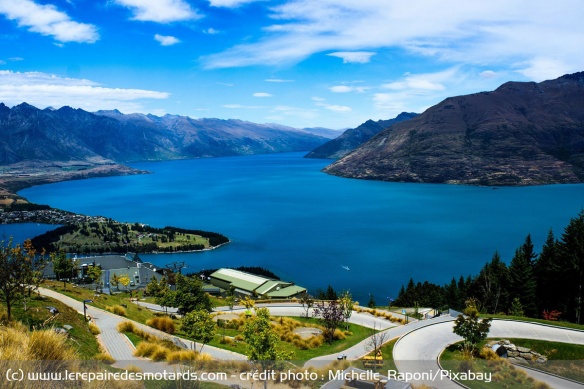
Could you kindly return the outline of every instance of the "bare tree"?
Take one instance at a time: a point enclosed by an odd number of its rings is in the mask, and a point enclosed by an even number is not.
[[[310,295],[305,291],[301,296],[300,301],[303,307],[306,312],[306,318],[310,317],[309,314],[310,309],[314,306],[314,299],[312,299]]]
[[[372,335],[369,338],[366,347],[370,352],[374,352],[374,366],[377,367],[377,362],[378,356],[381,356],[381,348],[384,343],[388,340],[388,331],[378,331],[376,327],[377,327],[375,323],[371,331]]]

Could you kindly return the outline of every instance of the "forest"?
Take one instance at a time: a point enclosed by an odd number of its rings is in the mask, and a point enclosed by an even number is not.
[[[486,263],[478,275],[454,278],[447,284],[442,286],[428,282],[415,282],[411,278],[406,286],[401,287],[398,297],[392,304],[398,306],[419,306],[446,309],[462,310],[467,299],[475,299],[480,312],[488,314],[499,314],[556,320],[562,320],[581,323],[581,313],[584,306],[583,297],[584,275],[584,210],[576,217],[571,219],[558,239],[550,229],[541,251],[537,253],[532,242],[531,235],[527,235],[523,243],[518,246],[508,265],[496,251],[491,259]]]

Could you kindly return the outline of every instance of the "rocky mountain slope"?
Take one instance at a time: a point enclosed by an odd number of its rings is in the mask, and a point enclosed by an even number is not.
[[[494,91],[449,98],[430,108],[422,114],[406,122],[396,124],[378,134],[353,152],[324,169],[328,173],[346,177],[392,181],[489,185],[528,185],[584,182],[584,71],[540,83],[530,82],[507,82]]]
[[[393,119],[376,121],[370,120],[353,129],[346,130],[342,135],[320,146],[313,150],[304,157],[308,158],[337,159],[344,156],[355,149],[381,131],[396,123],[411,119],[418,114],[403,112]]]
[[[64,107],[57,110],[49,108],[41,110],[25,103],[9,108],[0,102],[0,165],[6,165],[25,160],[64,161],[74,160],[99,162],[104,160],[118,162],[223,156],[309,150],[327,141],[327,139],[307,132],[281,126],[257,124],[238,120],[198,119],[172,115],[158,116],[137,114],[124,115],[117,111],[103,111],[92,113],[79,109]]]

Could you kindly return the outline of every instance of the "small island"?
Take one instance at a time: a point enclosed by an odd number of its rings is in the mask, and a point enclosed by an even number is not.
[[[49,251],[64,251],[68,253],[88,254],[119,253],[133,252],[138,253],[169,253],[199,251],[212,249],[229,242],[228,238],[218,233],[198,230],[191,230],[174,227],[155,228],[145,224],[137,223],[123,223],[101,217],[86,221],[78,221],[55,229],[32,239],[32,243],[37,249],[44,248]]]
[[[163,228],[157,228],[141,223],[125,223],[101,216],[88,216],[52,208],[46,205],[41,205],[30,203],[15,203],[0,209],[0,224],[17,223],[39,223],[61,225],[55,229],[47,232],[32,239],[33,246],[39,251],[44,249],[50,252],[63,251],[67,253],[84,254],[102,254],[106,253],[123,254],[128,252],[141,253],[166,253],[189,252],[213,249],[230,242],[227,237],[218,233],[199,230],[192,230],[168,226]]]

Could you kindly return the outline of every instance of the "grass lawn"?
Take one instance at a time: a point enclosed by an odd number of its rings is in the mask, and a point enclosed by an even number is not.
[[[87,304],[105,310],[107,306],[112,306],[125,304],[127,306],[126,311],[126,317],[144,324],[147,320],[155,315],[152,312],[145,308],[140,307],[135,304],[130,302],[130,295],[124,292],[112,295],[101,294],[100,297],[95,297],[95,290],[87,289],[80,287],[73,287],[71,284],[67,283],[66,288],[63,288],[63,282],[51,281],[47,281],[41,286],[63,294],[76,300],[81,301],[89,299],[94,301]]]
[[[301,365],[308,360],[318,356],[341,353],[344,350],[358,343],[371,335],[371,330],[361,326],[350,324],[349,331],[353,334],[348,336],[343,340],[337,340],[330,343],[324,343],[320,346],[316,348],[303,350],[289,342],[281,341],[277,344],[277,349],[284,352],[293,352],[294,356],[292,362],[296,364]],[[243,341],[235,341],[227,343],[221,343],[222,338],[226,336],[230,338],[234,338],[239,335],[243,335],[241,331],[231,328],[217,328],[217,334],[213,340],[208,344],[212,346],[232,351],[245,355],[247,351],[247,344]],[[320,324],[316,318],[292,317],[291,319],[301,322],[307,326]],[[180,331],[180,326],[177,325],[178,330],[175,334],[182,337],[187,338],[185,334]]]
[[[84,320],[83,315],[59,301],[46,297],[42,297],[34,296],[27,304],[27,312],[24,311],[22,304],[18,304],[12,308],[12,314],[13,318],[23,323],[31,329],[35,328],[40,329],[44,329],[54,327],[61,327],[68,324],[74,328],[69,333],[68,344],[77,351],[81,359],[86,360],[92,359],[99,353],[99,349],[97,341],[95,337],[89,330]],[[43,327],[43,323],[52,316],[47,307],[56,307],[59,312],[55,319],[49,322]]]

